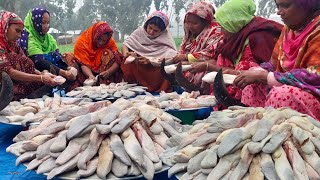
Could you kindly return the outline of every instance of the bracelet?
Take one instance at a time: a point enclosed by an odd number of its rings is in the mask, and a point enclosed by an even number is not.
[[[206,73],[208,70],[208,62],[206,62]]]
[[[44,76],[40,75],[41,81],[43,84],[43,77]]]

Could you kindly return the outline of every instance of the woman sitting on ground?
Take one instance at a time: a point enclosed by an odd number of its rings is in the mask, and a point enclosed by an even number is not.
[[[177,53],[175,44],[171,34],[168,30],[169,20],[167,16],[163,13],[159,11],[156,11],[150,15],[142,27],[140,27],[133,32],[124,42],[122,48],[122,52],[125,57],[131,56],[137,56],[136,63],[122,64],[121,68],[124,74],[124,80],[130,83],[136,83],[141,85],[147,87],[149,92],[171,91],[171,87],[170,82],[162,78],[160,72],[160,68],[155,65],[151,64],[150,59],[154,59],[158,60],[167,59],[173,58]]]
[[[112,37],[113,31],[109,25],[105,22],[97,22],[88,29],[82,33],[80,37],[77,40],[74,49],[74,55],[77,62],[81,64],[81,69],[82,73],[79,73],[77,80],[82,86],[86,79],[95,81],[95,76],[99,75],[101,80],[100,83],[108,84],[112,82],[116,83],[121,82],[122,78],[122,74],[119,68],[123,57],[118,51],[117,45]]]
[[[282,25],[278,23],[254,15],[256,11],[256,6],[254,0],[249,0],[245,1],[241,0],[230,0],[217,9],[215,16],[216,20],[222,28],[223,36],[224,34],[223,41],[218,46],[215,59],[208,62],[203,62],[192,64],[193,68],[190,72],[209,71],[217,71],[221,68],[226,69],[247,70],[251,67],[258,66],[262,63],[269,61],[275,44],[277,41],[281,33]],[[229,86],[228,89],[230,94],[239,100],[241,97],[241,90],[233,86]]]
[[[36,70],[32,61],[32,60],[25,56],[22,50],[18,45],[16,41],[21,38],[21,34],[23,30],[24,26],[23,22],[20,17],[13,13],[5,11],[1,11],[0,14],[0,73],[5,72],[9,75],[13,82],[14,100],[19,100],[17,99],[23,98],[29,95],[44,85],[44,84],[52,86],[57,85],[53,79],[54,76],[43,74]]]
[[[175,58],[176,63],[181,61],[185,64],[193,63],[199,61],[204,61],[206,62],[213,59],[215,55],[215,51],[218,43],[222,40],[222,36],[221,29],[217,22],[215,21],[214,16],[215,11],[212,5],[206,2],[200,2],[195,4],[188,10],[184,20],[184,28],[185,34],[181,45],[180,46],[179,54]],[[188,72],[184,75],[194,84],[199,85],[203,84],[201,80],[205,72],[197,72],[193,74]]]
[[[50,70],[50,66],[54,67],[57,74],[60,75],[69,80],[75,80],[76,77],[70,70],[69,66],[73,65],[73,62],[65,63],[63,58],[59,51],[56,41],[52,35],[48,33],[50,26],[50,13],[46,9],[42,8],[34,8],[30,11],[29,11],[25,19],[25,30],[23,31],[21,39],[18,42],[20,46],[24,51],[27,56],[31,58],[35,65],[36,69],[41,71],[46,70]]]
[[[271,62],[262,64],[261,68],[248,71],[242,71],[237,77],[234,82],[235,85],[243,89],[242,102],[248,106],[261,107],[266,107],[271,106],[275,108],[284,107],[289,107],[302,113],[308,114],[316,119],[320,120],[320,55],[319,47],[320,37],[320,0],[274,0],[278,8],[278,12],[286,26],[283,29],[280,37],[273,51]]]

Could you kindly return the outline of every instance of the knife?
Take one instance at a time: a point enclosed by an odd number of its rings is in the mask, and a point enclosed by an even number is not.
[[[177,83],[187,91],[189,92],[194,91],[198,91],[202,94],[204,92],[202,88],[199,86],[195,85],[189,81],[189,80],[184,77],[182,70],[182,66],[181,61],[177,66],[175,76]]]
[[[166,61],[165,63],[165,59],[164,58],[161,62],[160,67],[160,73],[163,78],[167,80],[173,85],[177,84],[175,78],[175,76],[171,74],[167,74],[164,68]]]
[[[246,107],[246,105],[245,105],[238,100],[234,98],[228,93],[223,77],[222,69],[220,69],[217,74],[214,80],[213,85],[214,94],[219,103],[227,107],[232,106],[242,106]]]

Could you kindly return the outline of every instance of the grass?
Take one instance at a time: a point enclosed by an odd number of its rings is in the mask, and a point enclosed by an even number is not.
[[[70,44],[66,45],[59,45],[59,49],[61,53],[68,52],[73,52],[74,50],[74,44]],[[182,38],[176,38],[174,39],[175,41],[175,43],[178,50],[182,41]],[[122,42],[118,42],[117,45],[118,48],[121,53]]]

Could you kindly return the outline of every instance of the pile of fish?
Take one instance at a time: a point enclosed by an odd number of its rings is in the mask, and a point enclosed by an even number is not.
[[[27,170],[36,170],[37,173],[48,173],[46,178],[51,179],[56,176],[65,172],[72,171],[76,171],[76,177],[71,177],[78,179],[84,177],[92,176],[103,179],[115,177],[136,176],[141,174],[147,179],[153,179],[154,173],[164,168],[159,156],[166,148],[166,140],[182,131],[184,127],[180,124],[180,120],[174,117],[160,109],[141,103],[134,103],[128,100],[120,98],[112,104],[97,111],[68,119],[60,119],[52,118],[42,121],[40,125],[27,131],[20,132],[14,139],[14,143],[5,150],[17,156],[16,165],[23,163],[27,163]]]
[[[209,107],[213,106],[217,104],[217,101],[215,97],[211,95],[200,95],[199,91],[192,91],[191,93],[187,92],[184,92],[180,95],[176,92],[169,93],[161,92],[159,96],[153,96],[150,94],[146,93],[147,95],[142,96],[138,96],[132,99],[132,101],[141,102],[152,105],[152,106],[167,110],[178,110],[185,109],[198,108]]]
[[[51,118],[55,118],[59,120],[68,120],[74,117],[86,114],[97,110],[110,104],[112,104],[108,101],[94,102],[90,99],[69,98],[61,97],[57,94],[52,97],[44,96],[43,98],[33,99],[22,99],[19,101],[14,101],[10,103],[7,107],[0,112],[0,122],[16,124],[22,124],[23,126],[27,126],[31,123],[40,122]]]
[[[193,127],[188,131],[171,137],[167,142],[168,148],[160,156],[162,161],[172,167],[168,171],[168,177],[178,173],[179,179],[185,180],[194,179],[199,180],[206,179],[211,180],[226,179],[249,179],[262,180],[266,179],[273,180],[289,180],[298,179],[303,180],[307,179],[320,180],[320,123],[309,116],[301,114],[291,109],[283,108],[279,109],[267,108],[247,108],[234,106],[225,111],[211,113],[211,116],[204,121],[196,121]]]
[[[89,98],[95,100],[113,99],[124,98],[128,98],[133,97],[140,94],[144,94],[145,93],[147,88],[142,86],[137,86],[137,84],[129,84],[126,82],[122,82],[120,83],[110,83],[109,85],[103,84],[98,85],[100,86],[88,86],[78,87],[71,91],[66,94],[67,97],[84,98]]]

